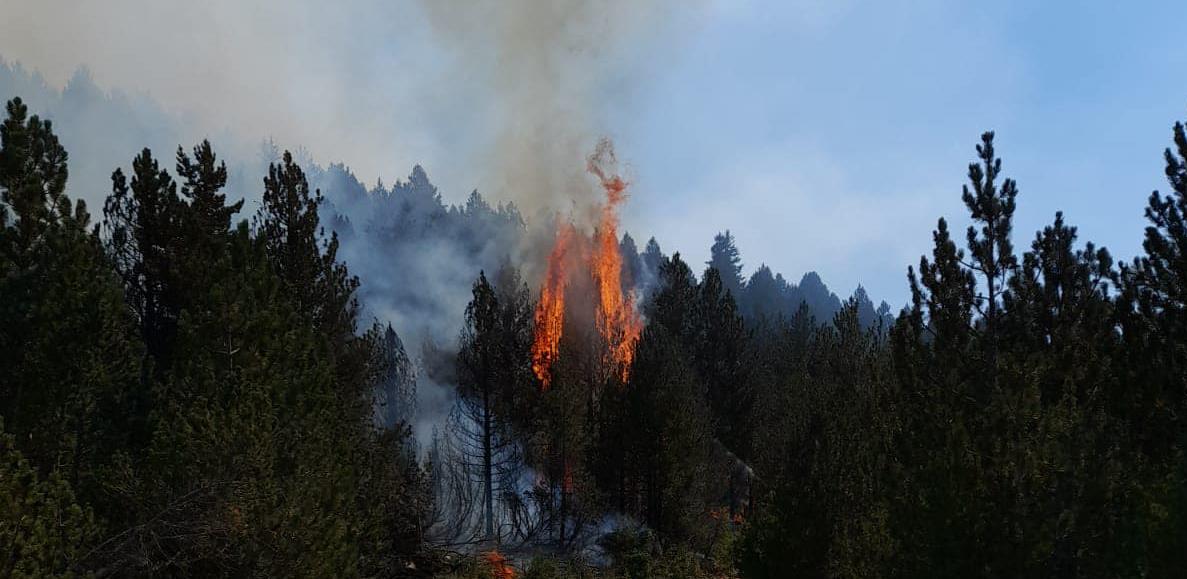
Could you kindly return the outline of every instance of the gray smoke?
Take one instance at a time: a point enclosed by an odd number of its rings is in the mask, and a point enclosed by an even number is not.
[[[445,43],[445,54],[453,74],[478,88],[475,104],[481,112],[478,146],[470,150],[469,164],[481,170],[481,182],[498,197],[514,199],[523,207],[584,211],[589,204],[601,201],[600,189],[585,171],[584,160],[599,136],[614,131],[603,122],[604,99],[631,93],[622,71],[628,69],[644,33],[655,34],[660,28],[662,7],[677,8],[675,2],[619,0],[595,2],[579,0],[536,1],[528,0],[480,0],[476,2],[424,0],[422,4],[439,41]]]
[[[146,145],[169,167],[174,151],[208,137],[232,170],[229,197],[247,199],[241,218],[256,211],[266,165],[291,148],[328,200],[322,221],[343,235],[342,257],[363,282],[361,294],[366,316],[394,326],[413,360],[422,359],[420,344],[431,343],[447,353],[454,347],[472,282],[481,269],[491,273],[506,260],[521,266],[531,284],[551,240],[554,213],[572,215],[584,224],[603,193],[585,169],[585,158],[601,136],[615,133],[606,120],[609,101],[629,99],[637,53],[666,28],[669,10],[689,8],[670,0],[542,1],[518,0],[352,0],[330,3],[302,0],[137,1],[0,0],[0,99],[23,96],[33,111],[53,119],[71,156],[71,192],[97,212],[110,189],[109,175]],[[422,371],[420,422],[416,429],[422,436],[448,412],[451,387],[432,383]],[[494,207],[462,202],[472,189],[481,189]],[[422,165],[442,191],[418,179],[412,165]],[[380,177],[393,186],[368,185]]]

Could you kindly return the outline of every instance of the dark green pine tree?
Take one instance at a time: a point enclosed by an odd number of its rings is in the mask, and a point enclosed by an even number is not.
[[[54,471],[47,477],[40,476],[38,467],[29,463],[15,446],[14,437],[5,432],[0,420],[0,520],[5,522],[0,528],[0,549],[6,554],[0,561],[0,575],[7,577],[74,577],[76,566],[98,541],[99,530],[90,509],[78,503],[75,493],[59,471]]]
[[[863,577],[887,574],[887,563],[895,553],[895,537],[888,515],[894,498],[893,476],[898,463],[893,448],[899,417],[886,351],[876,332],[861,328],[856,300],[848,301],[829,326],[812,330],[806,313],[781,337],[785,347],[768,362],[782,367],[776,387],[771,390],[762,409],[770,418],[760,422],[763,452],[758,463],[757,502],[737,548],[737,562],[745,577],[823,576]]]
[[[716,436],[731,451],[744,458],[749,456],[751,428],[748,420],[754,396],[747,378],[745,364],[748,336],[732,295],[723,287],[718,270],[711,267],[706,269],[698,291],[698,299],[695,307],[696,327],[691,353],[699,376],[706,385],[709,404],[717,427]]]
[[[265,180],[262,204],[255,217],[256,236],[261,240],[273,272],[277,275],[296,313],[328,340],[335,373],[334,383],[342,410],[352,417],[370,413],[376,367],[374,354],[377,350],[378,330],[361,336],[356,335],[358,308],[356,294],[360,282],[337,257],[339,245],[337,235],[332,231],[327,239],[320,225],[318,209],[324,199],[318,190],[311,195],[305,174],[286,150],[280,163],[271,165]]]
[[[529,432],[538,405],[538,391],[534,374],[531,367],[531,349],[532,345],[535,307],[531,291],[523,279],[518,269],[508,262],[504,262],[496,273],[494,280],[496,296],[500,304],[498,326],[503,350],[501,354],[503,367],[500,371],[502,383],[500,391],[501,406],[512,426],[520,433]]]
[[[642,274],[643,263],[634,238],[628,233],[624,233],[619,246],[619,250],[623,260],[622,275],[621,281],[624,292],[630,292],[638,287],[642,281]]]
[[[227,169],[224,162],[219,161],[209,141],[205,140],[192,148],[192,157],[179,147],[176,154],[176,170],[180,184],[180,195],[186,202],[179,219],[181,234],[176,266],[183,279],[207,279],[216,273],[217,268],[214,264],[226,256],[225,248],[234,216],[243,206],[243,200],[228,204],[226,195],[223,190],[227,183]],[[194,297],[186,296],[186,305],[192,305]]]
[[[1133,573],[1137,541],[1134,469],[1125,467],[1122,424],[1110,416],[1108,401],[1117,387],[1112,358],[1119,348],[1107,283],[1113,276],[1109,253],[1091,246],[1075,249],[1076,232],[1057,215],[1055,223],[1039,233],[1020,266],[1009,239],[1017,189],[1010,179],[996,189],[1001,164],[993,152],[992,133],[986,133],[977,149],[982,164],[972,164],[963,197],[976,225],[968,232],[969,263],[949,238],[943,220],[935,235],[934,261],[921,260],[920,277],[909,271],[915,307],[899,319],[893,334],[894,356],[904,394],[904,425],[898,446],[906,468],[901,491],[913,499],[894,508],[894,528],[912,548],[901,552],[898,567],[916,576],[968,575],[984,572],[1005,575],[1123,575]]]
[[[389,323],[384,331],[381,345],[383,353],[383,368],[378,383],[376,418],[377,425],[396,428],[406,427],[412,424],[416,416],[417,386],[415,368],[405,349],[402,341],[392,326]]]
[[[1118,279],[1122,294],[1118,298],[1118,315],[1125,347],[1124,388],[1117,398],[1117,411],[1129,423],[1136,450],[1150,462],[1146,485],[1151,498],[1147,536],[1151,537],[1152,574],[1172,577],[1187,564],[1187,447],[1187,431],[1181,418],[1187,410],[1187,242],[1187,130],[1182,123],[1175,123],[1173,131],[1173,147],[1165,150],[1165,173],[1172,192],[1164,195],[1156,191],[1150,195],[1145,214],[1148,221],[1143,246],[1145,253],[1130,264],[1122,264]]]
[[[637,515],[664,540],[677,544],[703,544],[708,527],[706,514],[710,503],[710,481],[704,470],[710,463],[712,448],[712,423],[705,390],[684,352],[680,342],[664,325],[652,323],[646,327],[638,343],[626,394],[627,462],[631,465],[639,493]]]
[[[742,267],[740,255],[731,232],[727,230],[723,233],[718,233],[714,238],[714,242],[710,249],[710,260],[705,264],[719,272],[724,289],[730,293],[736,301],[741,295],[744,282],[741,271]]]
[[[1028,452],[1051,466],[1049,471],[1038,470],[1046,492],[1036,494],[1030,518],[1046,522],[1028,530],[1035,540],[1049,545],[1052,552],[1042,568],[1055,574],[1124,576],[1131,574],[1143,558],[1139,527],[1138,463],[1124,443],[1128,438],[1123,421],[1112,411],[1118,393],[1122,392],[1118,362],[1121,343],[1109,287],[1115,275],[1110,253],[1089,243],[1083,248],[1076,248],[1076,228],[1066,225],[1060,212],[1053,223],[1037,233],[1030,250],[1023,255],[1018,274],[1010,279],[1004,302],[1002,357],[1011,382],[1022,384],[1016,391],[1037,394],[1042,420],[1032,429],[1057,442],[1033,446]]]
[[[1010,278],[1003,302],[1007,315],[1003,321],[1003,332],[1010,340],[1001,347],[1010,351],[1015,358],[1022,356],[1028,366],[1041,369],[1043,401],[1048,405],[1057,404],[1065,395],[1074,395],[1078,400],[1104,399],[1117,389],[1113,382],[1112,365],[1117,346],[1113,305],[1109,290],[1113,274],[1113,261],[1108,251],[1089,243],[1082,249],[1076,248],[1077,229],[1066,224],[1060,211],[1052,224],[1037,233],[1029,251],[1024,254],[1017,275]]]
[[[32,251],[42,241],[47,229],[56,221],[73,213],[74,208],[65,194],[67,175],[67,154],[52,129],[52,123],[37,116],[29,117],[27,106],[17,97],[6,104],[7,116],[0,128],[0,137],[3,141],[3,149],[0,153],[0,175],[4,207],[0,209],[0,224],[5,227],[4,249],[9,261],[8,266],[19,272],[32,266],[37,255]]]
[[[710,463],[714,434],[714,424],[705,386],[694,365],[693,353],[700,326],[698,314],[699,296],[695,278],[677,253],[661,265],[659,285],[647,309],[649,322],[637,345],[629,382],[619,397],[610,396],[622,417],[613,425],[622,429],[622,436],[613,439],[623,443],[622,456],[624,472],[618,473],[617,492],[625,493],[618,500],[668,541],[702,544],[707,527],[705,518],[713,488],[702,470]]]
[[[189,207],[185,226],[189,237],[201,240],[216,240],[225,238],[229,231],[232,218],[243,206],[243,200],[227,205],[227,195],[221,191],[226,186],[228,173],[225,162],[219,161],[209,141],[205,140],[192,148],[192,158],[179,146],[176,156],[178,178],[182,180],[181,195],[188,201]]]
[[[695,278],[687,264],[681,258],[677,252],[669,259],[665,259],[660,266],[656,292],[646,304],[645,309],[649,325],[654,324],[663,325],[671,335],[683,345],[692,345],[696,327],[695,309],[698,297],[698,290]]]
[[[757,327],[773,327],[779,319],[789,319],[794,313],[788,295],[789,288],[781,275],[774,274],[768,265],[762,264],[757,268],[748,281],[742,295],[735,298],[749,323]]]
[[[1173,426],[1171,416],[1187,408],[1187,316],[1187,249],[1187,131],[1182,123],[1176,123],[1174,130],[1174,150],[1168,148],[1165,153],[1167,178],[1172,190],[1172,194],[1151,193],[1145,213],[1148,221],[1143,244],[1145,254],[1124,270],[1123,287],[1132,309],[1123,319],[1124,332],[1134,352],[1142,352],[1134,382],[1133,402],[1135,418],[1147,422],[1145,438],[1148,450],[1165,453],[1167,443],[1182,445],[1185,430]],[[1141,367],[1154,371],[1147,374]]]
[[[999,189],[997,182],[1001,169],[1001,159],[996,156],[993,143],[994,133],[990,131],[982,134],[981,143],[976,148],[980,163],[970,163],[968,174],[972,187],[964,186],[962,198],[975,224],[967,229],[967,242],[971,261],[969,269],[982,277],[984,284],[984,293],[979,293],[974,302],[986,335],[982,342],[985,346],[985,363],[992,380],[996,383],[996,359],[999,346],[999,329],[1001,313],[1001,296],[1017,264],[1012,245],[1012,218],[1016,207],[1017,185],[1012,179],[1005,179]]]
[[[140,323],[141,334],[158,373],[168,367],[168,355],[182,305],[181,288],[182,282],[177,267],[181,244],[180,223],[183,207],[172,178],[146,148],[133,160],[131,186],[120,168],[112,174],[112,192],[104,206],[104,226],[109,235],[109,246],[116,268],[123,278],[127,298]]]
[[[904,484],[912,501],[901,503],[893,514],[898,533],[914,548],[905,552],[899,563],[909,574],[939,576],[963,574],[987,567],[1001,571],[987,551],[986,517],[1008,514],[991,512],[986,505],[988,467],[980,458],[981,446],[1005,432],[991,432],[981,426],[996,390],[991,384],[998,371],[987,369],[980,338],[986,326],[974,315],[988,303],[997,303],[998,285],[991,293],[995,300],[976,292],[976,268],[991,272],[996,281],[1001,265],[998,259],[999,239],[984,245],[972,227],[968,242],[978,248],[973,267],[966,266],[964,254],[952,240],[943,217],[933,233],[933,259],[921,258],[918,272],[908,269],[913,307],[899,318],[892,336],[895,366],[907,402],[900,451],[909,469]],[[1001,217],[1001,209],[977,209],[979,205],[991,206],[998,203],[993,187],[986,183],[986,171],[973,164],[968,172],[977,195],[963,194],[971,210],[978,213],[986,231],[995,236],[1003,232],[1000,224],[991,227],[984,220]],[[986,133],[976,151],[988,166],[988,175],[996,179],[999,165],[992,154],[991,133]],[[981,258],[994,261],[977,266]]]
[[[64,541],[80,541],[52,554],[58,571],[82,562],[73,558],[85,552],[97,529],[88,521],[79,520],[88,505],[104,498],[105,474],[119,453],[140,443],[134,417],[137,408],[129,401],[138,397],[139,354],[134,328],[124,306],[118,280],[105,257],[97,235],[89,228],[89,216],[82,202],[74,203],[64,194],[67,156],[48,122],[28,114],[27,107],[17,98],[7,104],[7,117],[0,129],[0,368],[0,412],[4,413],[5,446],[6,468],[13,477],[3,503],[17,509],[47,507],[56,511],[26,511],[23,525],[46,525],[39,530],[56,536],[9,551],[17,555],[7,563],[24,570],[25,556],[36,557],[23,549],[54,549]],[[100,519],[119,508],[108,501],[98,508]],[[65,526],[72,521],[79,524],[77,535]]]
[[[651,237],[640,255],[640,271],[637,283],[643,287],[643,293],[641,297],[642,304],[647,302],[656,288],[660,270],[666,258],[655,238]]]
[[[958,391],[964,381],[972,372],[968,364],[972,339],[972,310],[975,297],[975,280],[972,274],[961,266],[964,255],[952,240],[945,219],[940,218],[933,234],[934,247],[932,260],[921,256],[918,276],[913,268],[908,268],[908,276],[912,297],[912,307],[901,315],[891,336],[900,382],[907,391],[930,405],[947,408],[952,406],[954,398],[968,399],[968,393]]]
[[[297,304],[297,310],[322,331],[336,340],[347,340],[354,332],[353,321],[357,308],[354,302],[354,293],[358,286],[357,278],[350,276],[344,265],[337,262],[338,239],[333,232],[326,240],[320,224],[318,209],[323,199],[319,190],[311,194],[305,174],[293,160],[291,153],[286,150],[280,163],[271,165],[264,181],[265,191],[255,223],[258,235],[263,240],[272,266]]]

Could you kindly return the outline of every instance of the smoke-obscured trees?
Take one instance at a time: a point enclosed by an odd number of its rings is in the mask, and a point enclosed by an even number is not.
[[[511,423],[516,399],[532,387],[525,367],[528,351],[524,348],[530,341],[530,304],[513,300],[520,288],[514,286],[505,292],[503,301],[483,273],[473,285],[473,298],[467,308],[459,346],[457,373],[459,405],[454,421],[454,430],[461,452],[462,466],[479,489],[479,536],[483,541],[495,543],[514,530],[501,528],[508,517],[506,510],[516,499],[523,473],[521,453]]]
[[[383,333],[381,345],[383,365],[378,383],[376,405],[376,421],[379,426],[389,428],[409,427],[416,420],[417,389],[416,370],[406,351],[402,340],[389,323]]]

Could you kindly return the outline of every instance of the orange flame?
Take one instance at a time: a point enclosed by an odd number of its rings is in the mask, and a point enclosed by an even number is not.
[[[484,562],[490,567],[493,579],[515,579],[516,574],[508,559],[498,551],[489,551],[483,555]]]
[[[551,372],[552,366],[559,356],[559,345],[563,327],[565,300],[565,291],[568,285],[568,255],[576,237],[576,231],[572,224],[558,223],[556,238],[549,256],[547,269],[539,301],[536,308],[534,319],[535,332],[532,347],[532,368],[545,391],[550,387],[552,378]]]
[[[617,163],[610,140],[602,140],[588,160],[587,169],[598,178],[606,194],[606,202],[601,207],[591,251],[581,252],[596,288],[595,323],[608,348],[602,360],[624,383],[628,378],[636,342],[642,330],[642,323],[634,305],[634,295],[623,292],[621,284],[623,260],[618,243],[618,206],[625,200],[627,182],[613,171]],[[554,245],[550,253],[545,276],[535,314],[535,334],[532,347],[532,369],[546,392],[552,384],[552,367],[559,356],[559,345],[563,328],[565,304],[565,292],[568,287],[574,249],[582,249],[588,242],[578,237],[575,227],[570,223],[558,224]]]
[[[595,234],[594,252],[591,265],[598,296],[596,322],[598,330],[608,344],[607,361],[619,374],[620,379],[624,382],[628,379],[630,366],[634,353],[634,345],[642,330],[642,325],[633,303],[633,295],[624,293],[621,285],[622,257],[618,243],[618,220],[617,207],[626,199],[625,191],[627,184],[619,175],[607,173],[606,168],[617,164],[609,140],[602,140],[588,160],[588,170],[599,178],[607,197],[607,202],[601,209],[599,224]]]

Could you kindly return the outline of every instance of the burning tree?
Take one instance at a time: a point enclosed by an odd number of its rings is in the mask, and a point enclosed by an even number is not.
[[[629,379],[635,347],[643,327],[632,288],[623,283],[624,259],[619,238],[618,208],[626,198],[627,182],[617,172],[617,161],[610,140],[602,140],[587,160],[587,170],[597,178],[606,198],[596,212],[596,223],[591,236],[584,234],[573,221],[558,220],[535,312],[531,355],[532,369],[539,384],[541,412],[529,457],[542,476],[541,485],[546,491],[550,534],[559,546],[568,548],[580,540],[583,532],[598,516],[599,491],[594,483],[592,457],[601,424],[600,407],[607,391],[620,391]]]
[[[622,282],[623,260],[618,237],[618,207],[625,200],[627,183],[616,171],[617,162],[611,141],[602,139],[588,159],[587,170],[598,178],[607,198],[600,209],[597,225],[591,240],[581,236],[572,223],[559,221],[554,245],[549,255],[545,277],[535,315],[535,335],[532,348],[532,367],[544,391],[550,387],[553,379],[552,368],[559,356],[560,341],[563,335],[567,293],[587,273],[594,287],[593,298],[595,328],[604,341],[603,368],[618,375],[620,382],[627,381],[635,344],[644,325],[635,307],[635,297],[632,292],[624,291]]]
[[[444,437],[431,450],[440,507],[447,511],[452,542],[500,545],[547,539],[562,551],[590,545],[605,514],[614,510],[640,519],[665,535],[688,538],[715,491],[704,479],[725,480],[725,475],[705,472],[715,435],[706,383],[725,396],[739,358],[725,355],[718,364],[701,368],[696,357],[723,354],[703,344],[725,336],[742,342],[732,299],[713,275],[703,292],[680,257],[661,259],[661,287],[650,308],[654,327],[645,333],[635,290],[622,276],[637,277],[626,259],[644,262],[633,248],[625,256],[618,229],[618,208],[625,199],[627,183],[619,174],[610,141],[602,141],[588,159],[587,170],[597,178],[606,199],[595,211],[595,227],[587,234],[572,220],[559,219],[535,305],[513,269],[505,268],[495,285],[481,274],[473,287],[454,369],[459,398]],[[647,254],[660,254],[652,240]]]

